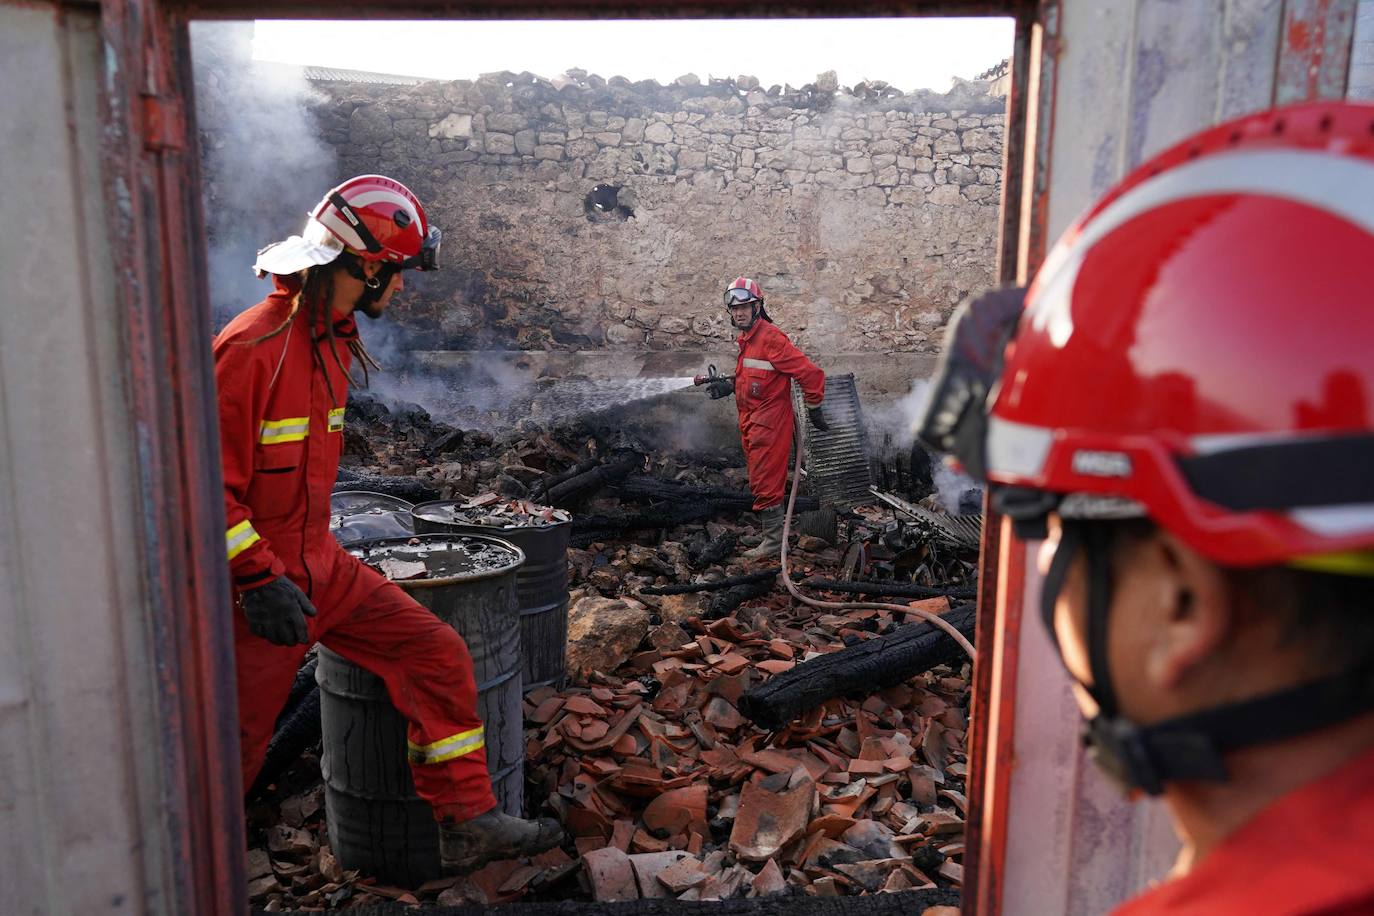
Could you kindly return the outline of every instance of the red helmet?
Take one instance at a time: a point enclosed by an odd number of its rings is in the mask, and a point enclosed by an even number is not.
[[[262,250],[255,265],[259,273],[290,274],[310,266],[330,263],[346,248],[362,260],[387,262],[401,268],[437,269],[441,232],[429,225],[423,208],[416,196],[402,183],[380,175],[362,175],[349,180],[328,192],[311,213],[303,233]]]
[[[757,301],[763,302],[762,290],[758,283],[752,279],[741,276],[733,280],[726,288],[724,292],[724,302],[726,309],[735,304]]]
[[[1207,130],[1140,167],[1067,231],[1037,274],[990,400],[986,444],[987,478],[995,483],[1051,493],[1106,495],[1138,510],[1218,564],[1244,566],[1290,562],[1333,570],[1360,560],[1349,553],[1374,548],[1374,288],[1374,105],[1316,102],[1253,115]]]

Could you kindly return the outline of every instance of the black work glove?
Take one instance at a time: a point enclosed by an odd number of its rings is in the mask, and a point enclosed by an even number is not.
[[[825,432],[830,429],[825,419],[821,404],[816,406],[807,408],[807,415],[812,426],[819,431]]]
[[[241,593],[240,602],[253,634],[279,646],[305,645],[310,642],[305,616],[314,617],[317,611],[304,592],[286,576],[281,576],[260,587]]]
[[[733,378],[721,378],[710,381],[707,385],[708,393],[711,399],[719,399],[731,396],[734,392],[734,382]]]

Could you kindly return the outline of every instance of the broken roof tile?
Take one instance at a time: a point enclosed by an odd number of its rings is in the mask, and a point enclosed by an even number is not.
[[[784,846],[802,835],[811,817],[815,788],[810,779],[806,778],[795,787],[781,792],[771,792],[751,783],[746,783],[741,791],[740,808],[730,835],[729,846],[741,859],[749,861],[762,861],[774,855]]]
[[[630,859],[624,852],[611,846],[584,853],[582,862],[591,883],[593,898],[599,902],[613,902],[639,899],[638,885]]]

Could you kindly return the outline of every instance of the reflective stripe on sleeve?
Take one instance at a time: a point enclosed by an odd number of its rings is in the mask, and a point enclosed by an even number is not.
[[[484,736],[483,727],[456,734],[431,744],[421,746],[407,740],[409,762],[417,764],[436,764],[469,754],[484,747]]]
[[[751,358],[744,358],[742,362],[744,368],[750,368],[771,371],[776,371],[773,365],[770,361]]]
[[[339,432],[343,430],[344,426],[344,416],[346,408],[332,408],[328,413],[328,424],[327,428],[328,432]]]
[[[250,546],[260,540],[260,537],[247,519],[228,529],[226,533],[227,559],[231,561]]]
[[[278,420],[263,420],[260,429],[260,444],[273,444],[303,440],[309,436],[309,417],[297,417]]]

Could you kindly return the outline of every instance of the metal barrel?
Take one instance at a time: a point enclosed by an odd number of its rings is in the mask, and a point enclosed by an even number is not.
[[[567,553],[572,526],[569,521],[541,527],[510,527],[506,528],[461,524],[446,520],[458,503],[451,501],[435,501],[417,504],[412,511],[416,532],[494,535],[513,543],[525,553],[526,561],[517,574],[524,682],[527,691],[539,686],[562,683],[566,672],[567,615],[569,602]]]
[[[416,794],[407,755],[407,723],[392,705],[383,680],[321,645],[316,676],[320,688],[323,749],[321,765],[326,787],[326,814],[331,847],[344,869],[359,869],[387,883],[409,887],[440,877],[439,834],[430,805]],[[477,550],[484,554],[482,566],[469,572],[395,583],[463,636],[472,659],[477,683],[478,712],[484,723],[486,759],[495,796],[503,810],[518,817],[523,814],[524,755],[519,627],[511,625],[516,614],[516,573],[524,555],[511,543],[491,536],[424,535],[367,542],[348,549],[365,561],[385,556],[420,559],[436,571]]]

